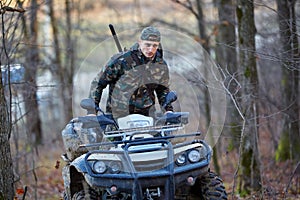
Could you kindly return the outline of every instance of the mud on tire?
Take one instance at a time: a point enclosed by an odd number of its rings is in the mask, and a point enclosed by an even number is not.
[[[227,200],[227,194],[221,178],[213,172],[208,172],[208,173],[198,178],[194,186],[194,191],[201,191],[200,198],[202,200]]]

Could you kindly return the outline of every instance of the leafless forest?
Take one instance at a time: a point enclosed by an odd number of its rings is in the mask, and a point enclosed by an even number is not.
[[[91,81],[112,55],[118,51],[111,36],[108,25],[113,23],[123,47],[129,48],[136,40],[141,29],[152,24],[162,31],[162,43],[171,74],[171,87],[178,92],[180,108],[192,113],[191,129],[200,130],[214,148],[214,154],[211,166],[223,179],[229,199],[300,199],[300,116],[299,76],[300,56],[299,43],[300,1],[294,0],[115,0],[0,0],[1,26],[1,55],[0,114],[1,118],[0,133],[0,199],[62,199],[63,185],[61,170],[64,163],[60,156],[65,151],[60,133],[64,127],[73,117],[84,114],[79,107],[79,100],[87,97]]]

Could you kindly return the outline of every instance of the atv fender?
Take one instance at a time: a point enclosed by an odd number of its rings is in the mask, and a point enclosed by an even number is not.
[[[85,163],[85,158],[86,154],[84,154],[80,156],[74,160],[70,163],[70,168],[73,167],[80,173],[87,173],[87,171]]]

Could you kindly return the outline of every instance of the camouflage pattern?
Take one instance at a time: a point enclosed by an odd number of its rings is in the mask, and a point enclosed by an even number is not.
[[[85,122],[86,124],[88,119],[82,120],[85,118],[73,118],[66,126],[62,131],[62,136],[64,145],[66,149],[67,157],[71,160],[73,160],[88,151],[86,148],[78,147],[82,144],[89,144],[98,142],[102,141],[102,135],[103,131],[100,127],[99,124],[93,127],[85,127]]]
[[[137,44],[131,50],[123,53],[116,58],[112,58],[105,66],[104,71],[100,72],[92,82],[90,92],[90,98],[94,99],[97,106],[101,100],[102,92],[109,84],[109,92],[106,109],[106,112],[112,113],[115,118],[124,116],[130,113],[137,113],[147,115],[149,115],[150,108],[155,104],[155,92],[156,94],[160,105],[163,105],[166,95],[169,91],[169,70],[165,61],[163,60],[161,51],[158,50],[154,59],[155,60],[147,60],[139,50]],[[166,110],[173,110],[172,106],[168,105]]]
[[[147,27],[143,29],[141,34],[140,39],[143,40],[151,41],[160,42],[161,36],[159,30],[154,27],[150,27],[152,26],[148,27]]]

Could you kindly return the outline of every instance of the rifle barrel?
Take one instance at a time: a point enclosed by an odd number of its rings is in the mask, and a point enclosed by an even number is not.
[[[118,49],[119,52],[122,52],[122,48],[116,33],[113,25],[111,24],[109,24],[109,27],[111,31],[113,37],[116,45]]]

